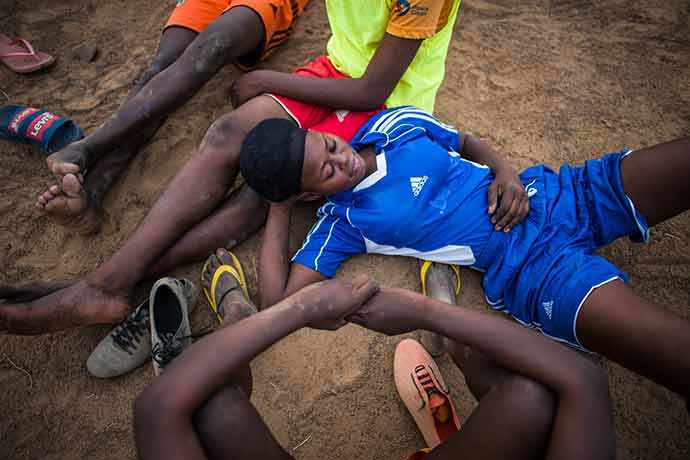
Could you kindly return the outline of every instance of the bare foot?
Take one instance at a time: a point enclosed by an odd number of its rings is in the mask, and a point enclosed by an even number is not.
[[[14,334],[31,335],[47,333],[79,326],[102,324],[115,324],[121,322],[127,314],[130,308],[126,296],[122,293],[111,293],[86,281],[80,281],[73,285],[50,294],[31,302],[18,304],[0,304],[0,330]]]
[[[11,285],[0,285],[0,302],[11,303],[21,303],[28,302],[47,295],[76,283],[73,279],[68,281],[42,282],[33,282]]]
[[[61,180],[61,186],[53,185],[48,190],[38,197],[36,207],[44,212],[52,220],[59,225],[67,227],[83,235],[95,234],[100,228],[102,217],[100,211],[92,202],[82,184],[75,174],[70,173],[63,176]]]
[[[71,144],[61,150],[50,155],[46,158],[47,166],[52,173],[58,177],[61,177],[67,174],[84,174],[87,166],[88,152],[84,146],[82,140]]]
[[[220,277],[215,287],[215,298],[218,303],[218,312],[223,319],[223,324],[226,325],[234,323],[252,314],[257,312],[256,307],[244,295],[239,283],[235,277],[228,273],[224,273]],[[202,284],[205,289],[210,290],[213,276],[220,265],[228,265],[233,266],[233,261],[226,249],[220,248],[215,251],[217,252],[209,257],[202,273]]]

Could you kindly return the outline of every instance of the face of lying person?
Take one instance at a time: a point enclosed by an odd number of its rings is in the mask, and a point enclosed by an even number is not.
[[[306,136],[305,143],[301,191],[321,195],[330,195],[353,188],[376,169],[373,151],[371,155],[361,154],[355,151],[352,146],[339,137],[326,133],[314,131],[309,131]]]

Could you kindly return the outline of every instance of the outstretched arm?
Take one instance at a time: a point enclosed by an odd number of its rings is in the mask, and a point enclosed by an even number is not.
[[[354,255],[366,252],[366,246],[360,231],[350,225],[346,219],[342,219],[324,210],[325,205],[317,212],[318,219],[306,237],[304,243],[294,256],[291,264],[288,252],[288,232],[292,205],[298,198],[294,198],[284,203],[272,204],[268,216],[260,252],[259,271],[259,285],[263,308],[271,305],[303,287],[334,276],[338,267],[346,260]]]
[[[491,220],[497,230],[509,231],[521,222],[527,215],[529,211],[529,199],[516,170],[506,158],[502,156],[486,143],[470,135],[465,134],[460,137],[460,152],[464,158],[487,166],[493,171],[495,179],[488,191],[488,213],[492,216]]]
[[[259,286],[259,292],[261,299],[261,309],[266,308],[281,300],[305,286],[324,280],[327,278],[318,272],[298,264],[291,264],[289,252],[289,231],[292,208],[295,200],[290,200],[290,202],[270,205],[259,255],[259,266],[258,270]]]
[[[232,104],[236,107],[253,97],[266,92],[277,94],[320,106],[357,111],[369,111],[381,108],[400,80],[415,56],[423,40],[400,38],[386,33],[364,73],[360,78],[314,78],[267,70],[260,70],[249,73],[236,80],[231,89]]]
[[[363,276],[352,283],[330,280],[303,290],[273,307],[213,333],[194,344],[172,362],[163,375],[155,380],[136,400],[134,422],[136,441],[140,459],[204,459],[205,455],[193,425],[193,415],[212,395],[224,386],[257,355],[282,338],[305,326],[336,329],[347,323],[343,318],[371,297],[377,290],[375,283]]]
[[[381,291],[359,310],[347,318],[351,321],[371,329],[390,334],[397,334],[417,329],[431,330],[479,351],[507,369],[536,381],[548,387],[557,394],[559,402],[558,411],[548,451],[549,458],[572,459],[588,458],[593,459],[613,458],[615,451],[615,441],[606,376],[597,365],[583,358],[573,351],[552,342],[536,332],[495,316],[449,305],[412,292],[398,289],[386,289]]]

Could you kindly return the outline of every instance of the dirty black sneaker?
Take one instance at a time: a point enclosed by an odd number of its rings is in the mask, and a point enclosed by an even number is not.
[[[121,323],[110,332],[96,347],[88,359],[86,365],[90,374],[99,378],[110,378],[126,374],[144,364],[150,355],[151,351],[151,340],[149,332],[150,323],[148,307],[144,301]]]
[[[149,300],[149,313],[151,321],[151,339],[152,347],[151,356],[153,363],[154,374],[159,375],[172,360],[182,352],[184,348],[192,343],[191,328],[188,315],[190,308],[194,306],[198,297],[198,291],[189,280],[166,277],[157,281],[152,288]]]

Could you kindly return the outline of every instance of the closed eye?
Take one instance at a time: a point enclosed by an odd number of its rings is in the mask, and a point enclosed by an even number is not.
[[[335,171],[334,167],[330,163],[326,163],[324,167],[324,177],[325,179],[329,179],[333,176]]]

